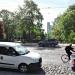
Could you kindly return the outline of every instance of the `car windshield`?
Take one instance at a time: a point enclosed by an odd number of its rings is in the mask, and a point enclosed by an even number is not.
[[[29,50],[23,46],[19,45],[17,46],[15,46],[16,51],[21,55],[23,55],[29,53],[31,51],[27,51]]]

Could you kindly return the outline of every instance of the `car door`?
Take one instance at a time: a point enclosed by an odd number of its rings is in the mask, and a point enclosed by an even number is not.
[[[14,54],[16,54],[13,48],[11,47],[0,47],[0,52],[1,50],[0,57],[0,66],[3,67],[9,68],[14,67],[16,67],[16,65],[18,61],[18,59],[16,55]]]

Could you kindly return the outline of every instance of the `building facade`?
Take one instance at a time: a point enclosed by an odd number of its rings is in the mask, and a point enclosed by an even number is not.
[[[50,22],[47,22],[47,33],[50,32],[51,28]]]

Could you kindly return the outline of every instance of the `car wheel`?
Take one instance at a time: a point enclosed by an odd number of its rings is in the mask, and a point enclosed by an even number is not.
[[[25,64],[20,64],[18,68],[20,72],[27,72],[28,70],[27,65]]]
[[[40,43],[39,46],[40,47],[44,46]]]

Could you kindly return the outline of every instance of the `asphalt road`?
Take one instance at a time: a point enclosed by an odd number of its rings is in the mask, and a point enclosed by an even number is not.
[[[65,54],[65,52],[64,47],[50,48],[46,47],[42,47],[30,46],[26,46],[28,50],[39,53],[41,56],[43,60],[42,61],[42,65],[44,66],[46,64],[52,64],[50,63],[55,64],[63,64],[63,62],[61,60],[61,55],[64,54]],[[17,71],[8,69],[4,69],[0,68],[0,75],[45,75],[45,72],[42,68],[40,71],[29,73],[21,73]]]
[[[58,47],[54,48],[44,47],[27,47],[27,49],[31,50],[29,51],[38,52],[40,54],[43,60],[42,64],[43,63],[44,64],[48,63],[59,64],[57,63],[62,64],[61,57],[62,54],[66,54],[64,49],[66,48],[64,47]]]

